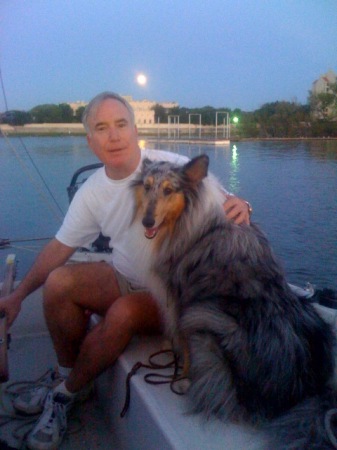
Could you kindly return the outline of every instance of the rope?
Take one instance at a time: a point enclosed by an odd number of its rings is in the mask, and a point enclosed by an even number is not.
[[[0,405],[1,409],[0,416],[0,429],[13,422],[17,422],[11,433],[13,438],[19,443],[19,448],[21,448],[24,441],[29,432],[31,431],[39,415],[27,416],[21,415],[16,413],[12,405],[12,401],[11,397],[14,393],[10,392],[8,388],[14,384],[12,383],[4,389],[0,389]],[[29,381],[30,387],[35,383]],[[5,442],[6,445],[8,445],[6,441],[3,441],[1,445]],[[4,394],[7,394],[6,401]]]
[[[26,242],[23,240],[24,241],[17,240],[19,241],[11,241],[8,239],[1,239],[0,237],[0,250],[3,249],[13,248],[12,249],[22,250],[34,253],[39,253],[41,250],[41,245],[28,245],[22,246],[16,245],[12,245],[12,242]],[[53,238],[43,238],[39,239],[32,239],[26,241],[35,241],[50,240]]]
[[[1,239],[0,237],[0,245],[2,241],[7,241],[7,243],[10,243],[15,242],[13,243],[20,242],[27,242],[38,241],[49,240],[53,238],[51,237],[43,237],[39,238],[29,238],[5,239]]]
[[[36,253],[40,252],[41,248],[42,247],[37,244],[38,245],[26,245],[24,246],[12,245],[12,243],[29,242],[37,242],[49,240],[54,239],[51,237],[48,237],[44,238],[37,238],[23,239],[25,238],[20,239],[10,240],[11,239],[0,238],[0,250],[3,249],[13,248],[15,249],[24,250]]]
[[[324,422],[325,429],[331,444],[332,444],[335,449],[337,449],[337,441],[336,436],[333,431],[332,428],[331,421],[332,423],[332,417],[337,415],[337,409],[331,409],[327,411],[325,415]]]
[[[45,387],[52,389],[52,384],[50,380],[50,376],[54,369],[48,369],[42,376],[32,381],[18,381],[7,384],[3,390],[0,384],[0,429],[8,424],[16,421],[18,423],[13,429],[12,436],[19,444],[19,448],[24,448],[24,443],[26,438],[35,425],[41,414],[30,415],[28,416],[16,412],[12,405],[13,399],[33,388]],[[72,410],[69,418],[72,422],[67,429],[67,435],[71,435],[79,432],[84,426],[80,418],[76,416],[76,412]],[[6,441],[0,440],[0,449],[12,449]]]
[[[19,140],[27,155],[30,161],[40,178],[44,186],[48,192],[53,201],[56,206],[57,210],[61,213],[60,217],[63,221],[64,213],[62,209],[56,199],[49,187],[42,174],[35,163],[35,162],[29,152],[21,136],[19,136]]]
[[[50,201],[50,200],[44,193],[40,188],[31,175],[28,169],[23,161],[20,157],[14,146],[11,143],[6,133],[2,132],[2,134],[7,144],[14,154],[18,160],[21,166],[35,187],[37,191],[45,202],[47,206],[51,211],[58,221],[63,222],[64,213],[56,199],[50,189],[41,173],[35,163],[21,137],[19,137],[19,141],[24,149],[32,165],[39,176],[44,186],[53,200],[54,206]],[[5,88],[2,75],[1,66],[0,67],[0,77],[2,89],[3,96],[6,108],[6,111],[8,111],[8,105]]]
[[[2,133],[5,139],[7,144],[14,154],[19,162],[22,168],[39,194],[40,194],[47,206],[59,222],[63,220],[64,213],[54,197],[42,175],[35,164],[21,138],[19,139],[27,155],[45,187],[50,195],[54,202],[54,206],[41,188],[36,182],[34,178],[31,174],[23,160],[15,148],[11,143],[6,133]]]
[[[8,105],[5,89],[3,81],[2,73],[1,68],[0,66],[0,76],[2,89],[5,105],[6,111],[8,111]]]
[[[181,367],[178,363],[178,356],[170,349],[160,351],[156,352],[149,357],[148,365],[139,361],[135,363],[131,370],[126,377],[126,393],[124,406],[120,414],[120,417],[124,417],[126,414],[130,405],[131,395],[131,378],[137,373],[140,368],[145,368],[155,370],[161,370],[171,368],[175,369],[172,374],[167,375],[156,373],[149,373],[144,375],[144,381],[150,384],[156,385],[169,384],[171,391],[178,395],[184,395],[184,393],[178,391],[174,388],[175,383],[186,378],[181,376]],[[153,358],[167,354],[172,354],[173,358],[168,363],[164,364],[156,363]]]
[[[11,248],[19,250],[23,250],[34,253],[40,253],[41,249],[42,248],[36,248],[24,246],[11,246]]]

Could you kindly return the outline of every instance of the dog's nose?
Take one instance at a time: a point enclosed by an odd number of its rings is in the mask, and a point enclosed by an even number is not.
[[[154,226],[155,222],[154,218],[150,216],[145,216],[142,221],[143,226],[146,228],[152,228]]]

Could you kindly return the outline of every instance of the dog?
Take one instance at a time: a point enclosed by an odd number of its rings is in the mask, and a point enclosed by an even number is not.
[[[337,407],[337,394],[330,385],[335,367],[334,357],[335,339],[332,329],[317,313],[309,302],[296,296],[287,283],[283,269],[276,258],[266,237],[256,224],[238,225],[226,219],[223,208],[224,194],[219,183],[208,172],[209,158],[202,154],[181,167],[165,161],[155,162],[144,160],[140,175],[132,184],[136,202],[135,220],[142,220],[145,236],[153,240],[153,278],[150,282],[153,295],[168,304],[168,332],[173,336],[179,335],[188,348],[190,386],[188,391],[192,412],[202,412],[208,418],[214,416],[227,421],[246,421],[263,426],[269,435],[268,449],[333,449],[333,428],[337,426],[333,409]]]

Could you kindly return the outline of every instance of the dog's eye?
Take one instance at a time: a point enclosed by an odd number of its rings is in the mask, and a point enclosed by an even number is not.
[[[173,189],[168,187],[165,187],[163,190],[163,194],[166,196],[170,195],[173,191]]]
[[[148,184],[144,184],[144,189],[147,193],[150,189],[152,187]]]

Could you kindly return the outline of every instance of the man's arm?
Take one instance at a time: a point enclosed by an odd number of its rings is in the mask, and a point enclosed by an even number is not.
[[[56,239],[54,239],[46,245],[38,256],[32,267],[17,288],[9,295],[0,300],[0,311],[5,311],[7,315],[7,322],[9,326],[13,323],[20,311],[23,300],[30,294],[43,285],[50,273],[56,268],[63,265],[75,251],[74,248],[66,246]]]

